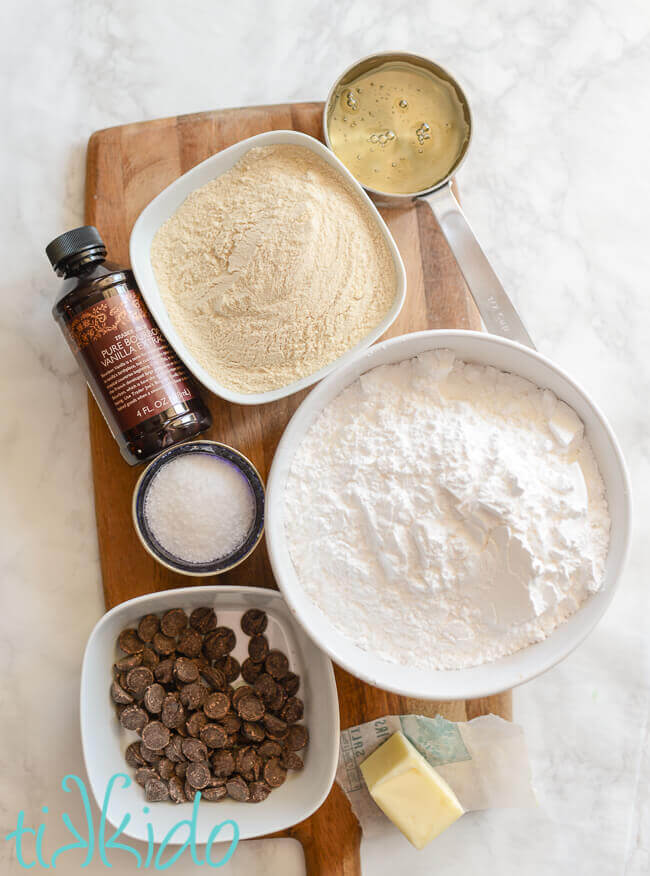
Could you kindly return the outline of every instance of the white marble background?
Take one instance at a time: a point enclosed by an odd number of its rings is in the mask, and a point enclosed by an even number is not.
[[[427,54],[456,71],[473,103],[476,137],[460,179],[467,212],[541,349],[571,371],[601,403],[623,443],[635,487],[636,521],[630,562],[613,606],[596,633],[565,663],[515,693],[515,717],[526,729],[540,806],[535,812],[503,811],[470,815],[436,841],[429,872],[576,875],[646,874],[650,869],[649,602],[648,590],[650,490],[648,440],[650,297],[650,179],[647,162],[650,128],[650,11],[646,0],[411,0],[221,2],[156,0],[6,0],[2,7],[2,242],[1,371],[2,575],[0,706],[0,869],[6,874],[23,872],[5,836],[23,808],[29,824],[44,820],[46,850],[66,840],[58,823],[62,809],[78,816],[81,807],[58,787],[64,773],[82,771],[77,704],[81,656],[87,635],[102,611],[83,382],[48,312],[58,284],[42,251],[53,235],[82,222],[85,144],[92,130],[125,122],[219,107],[321,98],[338,72],[359,56],[398,47]],[[229,872],[300,873],[303,859],[297,846],[282,841],[241,847]],[[395,857],[365,868],[373,876],[399,867]],[[192,864],[178,865],[175,873],[195,872]],[[70,857],[64,872],[78,872]],[[136,872],[127,861],[119,872]],[[97,862],[85,872],[103,872]]]

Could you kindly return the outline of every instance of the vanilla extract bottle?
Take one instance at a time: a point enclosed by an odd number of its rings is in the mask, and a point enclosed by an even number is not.
[[[172,349],[143,300],[131,271],[106,261],[107,249],[95,226],[83,226],[60,235],[46,247],[46,253],[56,273],[64,278],[63,286],[51,312],[61,328],[123,457],[132,465],[146,461],[172,445],[192,438],[209,427],[211,423],[209,411],[200,397],[194,380]]]

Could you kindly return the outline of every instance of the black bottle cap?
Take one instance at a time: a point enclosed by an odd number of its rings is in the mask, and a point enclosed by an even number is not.
[[[105,245],[97,229],[93,226],[83,226],[63,233],[50,242],[46,248],[46,254],[55,270],[70,259],[85,251],[101,248],[106,251]]]

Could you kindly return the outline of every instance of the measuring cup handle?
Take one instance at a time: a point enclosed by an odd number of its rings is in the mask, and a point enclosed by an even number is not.
[[[423,197],[429,204],[462,273],[488,332],[519,342],[535,349],[534,344],[518,314],[480,245],[451,189],[450,183]]]

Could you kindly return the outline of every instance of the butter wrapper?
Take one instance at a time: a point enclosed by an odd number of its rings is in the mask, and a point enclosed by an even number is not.
[[[340,736],[339,760],[336,779],[346,795],[366,837],[393,826],[371,798],[358,765],[394,733],[400,730],[449,784],[466,811],[494,808],[531,807],[536,805],[531,779],[531,772],[522,728],[495,715],[480,716],[468,722],[451,722],[439,716],[432,718],[416,715],[385,717],[344,730]]]

